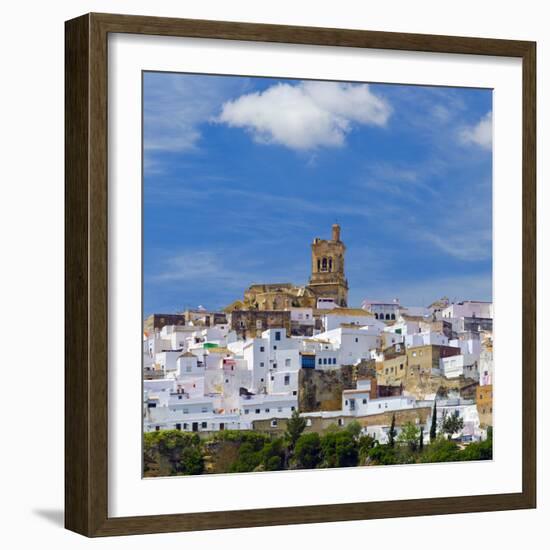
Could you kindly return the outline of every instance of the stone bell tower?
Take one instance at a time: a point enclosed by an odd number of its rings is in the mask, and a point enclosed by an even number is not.
[[[332,226],[332,236],[331,240],[323,240],[319,238],[315,238],[312,244],[312,261],[311,276],[309,281],[308,288],[315,294],[317,298],[333,298],[338,306],[343,307],[347,307],[348,284],[345,277],[344,266],[344,260],[346,247],[340,239],[340,227],[337,223]]]

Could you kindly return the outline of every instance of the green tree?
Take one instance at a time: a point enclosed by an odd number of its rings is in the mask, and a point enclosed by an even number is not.
[[[442,420],[441,429],[443,433],[447,434],[449,441],[454,434],[459,432],[463,429],[464,425],[463,419],[459,416],[458,411],[454,413],[449,415],[445,414]]]
[[[459,460],[491,460],[493,457],[493,443],[492,434],[493,430],[490,425],[487,430],[487,439],[483,441],[471,443],[459,453]]]
[[[376,465],[389,465],[398,464],[399,462],[398,456],[396,452],[396,449],[387,445],[376,445],[369,449],[367,454],[370,462]]]
[[[288,422],[285,434],[285,438],[289,443],[289,448],[292,452],[298,439],[304,430],[306,426],[306,419],[300,416],[298,410],[294,410],[291,417]]]
[[[388,444],[390,447],[394,447],[395,443],[396,430],[395,427],[395,412],[392,416],[392,418],[389,432],[388,433]]]
[[[179,463],[176,469],[176,473],[186,475],[201,475],[204,471],[204,459],[202,449],[198,446],[188,446],[181,450]]]
[[[191,434],[175,430],[164,430],[144,434],[144,461],[146,465],[145,471],[157,471],[162,475],[196,475],[202,473],[204,469],[203,447],[200,437],[196,434]]]
[[[458,447],[455,442],[447,440],[444,436],[439,436],[434,440],[425,448],[423,453],[420,457],[420,462],[425,463],[447,462],[458,460]]]
[[[405,423],[402,427],[401,431],[397,439],[401,443],[407,445],[410,450],[414,452],[417,450],[420,433],[420,429],[413,423],[409,421]]]
[[[493,456],[492,446],[492,440],[488,439],[480,442],[475,442],[471,443],[466,447],[458,453],[458,460],[468,461],[469,460],[491,460]]]
[[[434,404],[432,414],[432,418],[430,430],[430,441],[432,441],[436,439],[437,433],[437,414],[436,405],[436,401],[434,398]]]
[[[353,420],[352,422],[347,425],[345,429],[355,438],[357,439],[361,433],[362,429],[361,425],[357,420]]]
[[[294,464],[297,469],[312,469],[317,467],[321,461],[321,443],[319,433],[311,432],[313,433],[302,434],[298,439],[295,446],[294,457]]]
[[[370,450],[377,444],[376,440],[372,436],[368,435],[364,435],[359,437],[358,443],[359,461],[361,465],[365,464],[369,455]]]
[[[283,440],[282,438],[278,438],[271,441],[265,445],[261,452],[263,465],[265,470],[270,471],[280,470],[284,469],[285,451],[286,451]]]
[[[321,439],[321,446],[322,466],[330,468],[333,467],[342,467],[357,466],[358,462],[358,445],[353,436],[348,432],[344,430],[339,432],[330,432],[325,434]]]
[[[229,468],[229,472],[250,472],[260,467],[264,460],[265,456],[263,451],[270,441],[270,439],[267,435],[251,431],[227,431],[218,433],[215,437],[217,440],[230,441],[239,444],[237,459],[233,462]]]
[[[422,425],[420,429],[419,444],[419,451],[422,452],[424,447],[424,428]]]

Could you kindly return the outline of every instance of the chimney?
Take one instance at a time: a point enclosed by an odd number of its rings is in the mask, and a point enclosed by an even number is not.
[[[340,241],[340,226],[337,224],[333,224],[332,227],[332,240],[338,242]]]

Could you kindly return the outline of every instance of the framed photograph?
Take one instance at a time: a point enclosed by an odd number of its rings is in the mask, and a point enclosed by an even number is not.
[[[536,504],[536,219],[535,42],[103,14],[89,14],[66,22],[66,527],[88,537],[533,508]]]

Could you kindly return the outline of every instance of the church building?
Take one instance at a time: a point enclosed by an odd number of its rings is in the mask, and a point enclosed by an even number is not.
[[[340,237],[340,227],[337,223],[332,228],[332,237],[329,241],[316,237],[311,246],[311,273],[308,284],[304,286],[296,286],[290,283],[253,284],[245,291],[243,300],[234,302],[226,308],[227,312],[253,309],[267,311],[285,310],[294,307],[300,307],[317,308],[318,300],[322,299],[329,300],[339,307],[347,307],[348,285],[344,270],[344,261],[346,248]]]

